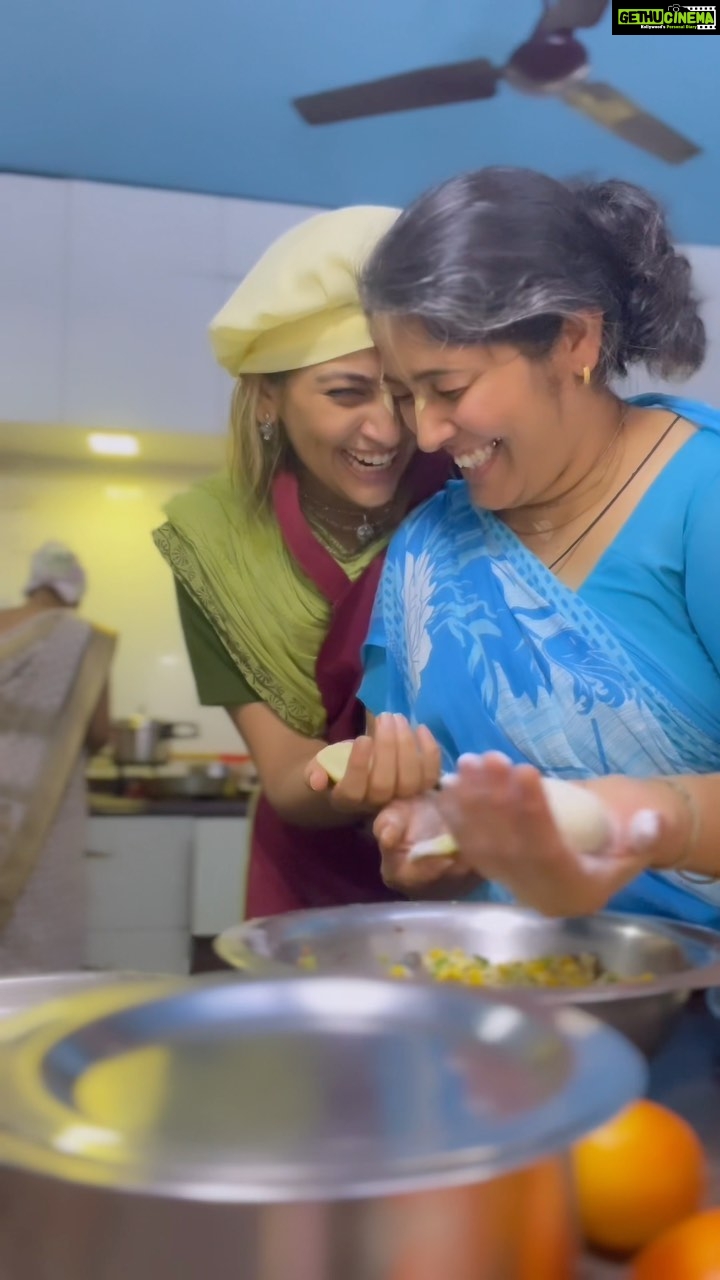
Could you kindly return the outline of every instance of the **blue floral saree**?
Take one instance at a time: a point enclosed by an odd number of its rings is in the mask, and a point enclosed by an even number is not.
[[[679,489],[671,539],[677,544],[677,564],[663,576],[653,568],[651,579],[658,582],[656,643],[639,643],[623,620],[558,580],[497,516],[473,507],[465,482],[455,481],[407,520],[390,544],[366,647],[366,678],[360,695],[372,711],[393,710],[429,727],[441,745],[445,767],[451,769],[462,752],[504,751],[514,762],[530,762],[545,774],[572,780],[616,773],[637,777],[720,771],[720,674],[689,616],[672,617],[672,607],[685,611],[686,535],[689,518]],[[646,873],[614,900],[611,907],[720,926],[720,884],[668,874]],[[718,439],[710,442],[719,477],[708,498],[720,524],[720,415],[709,407],[672,397],[645,396],[634,402],[672,410]],[[681,679],[672,657],[675,632],[688,635],[694,647],[682,661],[697,667],[695,682]],[[707,548],[708,563],[720,562],[720,543]],[[500,886],[490,886],[485,896],[508,899]],[[660,501],[652,486],[639,505]],[[634,556],[641,561],[644,549],[635,547]],[[720,568],[715,593],[720,601]],[[701,465],[707,483],[707,458]],[[687,494],[698,489],[693,479]]]

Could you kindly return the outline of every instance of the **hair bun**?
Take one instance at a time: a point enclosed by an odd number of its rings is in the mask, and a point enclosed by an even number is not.
[[[643,362],[649,369],[669,378],[686,376],[701,365],[706,350],[706,333],[693,286],[691,265],[687,257],[674,248],[663,209],[648,192],[632,184],[617,180],[571,185],[585,214],[596,230],[602,232],[621,278],[619,282],[623,301],[623,315],[617,342],[616,371],[624,374],[629,364]]]

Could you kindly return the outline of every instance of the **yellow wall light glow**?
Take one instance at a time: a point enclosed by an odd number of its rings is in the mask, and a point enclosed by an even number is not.
[[[88,448],[97,455],[117,457],[136,457],[140,451],[139,442],[135,436],[117,433],[91,433],[88,437]]]

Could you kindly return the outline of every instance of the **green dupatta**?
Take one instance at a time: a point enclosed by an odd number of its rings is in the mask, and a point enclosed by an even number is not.
[[[323,733],[325,713],[315,677],[316,662],[330,624],[332,607],[289,554],[270,505],[258,510],[252,496],[225,473],[209,479],[171,500],[164,510],[168,521],[153,533],[154,541],[176,577],[210,621],[235,664],[263,701],[290,727],[310,737]],[[353,582],[378,553],[377,542],[341,566]]]

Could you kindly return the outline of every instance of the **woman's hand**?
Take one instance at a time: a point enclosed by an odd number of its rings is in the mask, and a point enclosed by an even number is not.
[[[655,862],[656,851],[673,835],[673,827],[683,822],[673,796],[661,796],[656,782],[614,776],[583,783],[605,803],[614,832],[607,847],[592,855],[575,853],[564,844],[550,813],[537,770],[528,765],[514,766],[497,752],[480,757],[462,757],[455,777],[437,797],[437,811],[459,846],[465,867],[506,887],[521,903],[549,915],[581,915],[603,909],[611,897]]]
[[[431,839],[447,831],[447,824],[438,807],[439,793],[433,792],[407,800],[395,800],[378,815],[373,826],[373,832],[381,851],[381,872],[384,883],[390,888],[412,898],[456,898],[466,896],[478,884],[478,877],[469,870],[462,855],[433,857],[427,856],[414,860],[409,856],[411,848],[421,841]]]
[[[396,798],[411,798],[435,787],[440,777],[441,765],[440,749],[429,730],[422,725],[415,731],[403,715],[383,714],[375,719],[372,737],[365,735],[355,741],[344,778],[332,788],[331,803],[338,811],[353,814],[375,813]],[[332,785],[328,776],[315,757],[308,766],[304,777],[311,790],[322,791]]]

